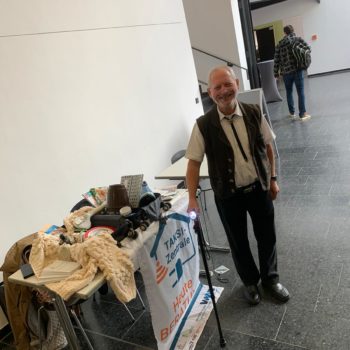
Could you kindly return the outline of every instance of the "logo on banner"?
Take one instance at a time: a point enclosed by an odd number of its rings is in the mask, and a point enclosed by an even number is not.
[[[201,301],[200,300],[200,304],[208,304],[211,300],[211,296],[209,287],[207,291],[204,295]],[[215,289],[214,287],[213,290],[214,294],[216,290]]]
[[[169,234],[168,231],[166,237],[163,235],[165,231],[166,223],[161,223],[153,246],[150,253],[150,257],[155,259],[156,269],[156,283],[158,284],[162,283],[167,276],[171,279],[171,284],[173,289],[183,276],[183,267],[195,257],[196,251],[191,230],[189,228],[190,218],[184,215],[175,212],[167,217],[168,220],[174,220],[180,222],[182,225],[175,225],[174,231]],[[183,225],[183,223],[187,223],[187,225]]]
[[[156,280],[157,284],[160,284],[167,275],[167,273],[169,269],[161,264],[157,259],[156,264]]]

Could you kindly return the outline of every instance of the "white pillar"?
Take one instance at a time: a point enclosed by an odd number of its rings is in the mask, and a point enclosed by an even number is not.
[[[187,23],[192,47],[202,50],[219,57],[225,61],[220,60],[194,50],[193,52],[197,73],[198,79],[206,82],[209,71],[214,67],[220,65],[225,65],[226,60],[236,64],[246,69],[233,68],[241,83],[240,86],[241,90],[246,90],[250,88],[247,72],[247,65],[242,31],[238,4],[238,0],[222,0],[218,1],[206,0],[183,0]]]

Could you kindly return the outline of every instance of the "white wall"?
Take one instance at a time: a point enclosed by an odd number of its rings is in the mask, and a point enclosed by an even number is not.
[[[195,119],[203,112],[202,105],[194,102],[199,95],[197,80],[183,8],[181,0],[62,0],[58,1],[38,0],[0,0],[0,148],[1,212],[0,229],[1,235],[0,264],[8,249],[16,240],[39,229],[47,223],[60,225],[71,208],[90,187],[119,183],[122,175],[142,173],[153,188],[159,183],[153,177],[170,164],[171,155],[181,148],[185,148]]]
[[[183,0],[184,7],[192,46],[206,52],[210,53],[223,59],[234,63],[245,68],[247,67],[243,38],[237,0],[223,0],[219,1],[205,0]],[[209,71],[215,66],[225,64],[225,62],[216,59],[194,50],[193,53],[195,61],[197,73],[199,79],[206,82]],[[233,67],[237,76],[241,82],[241,88],[245,89],[249,88],[249,84],[246,71]]]
[[[312,63],[308,71],[309,74],[314,74],[346,69],[350,68],[350,47],[347,43],[347,37],[350,30],[350,23],[349,19],[350,7],[350,2],[347,0],[323,0],[319,3],[314,0],[289,0],[287,1],[260,9],[252,11],[252,15],[254,26],[263,24],[278,20],[282,20],[286,24],[289,18],[292,18],[300,16],[302,20],[304,38],[312,47]],[[314,33],[318,36],[318,40],[312,42],[311,38]]]

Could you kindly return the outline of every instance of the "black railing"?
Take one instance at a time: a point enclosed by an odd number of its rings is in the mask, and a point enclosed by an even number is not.
[[[250,6],[251,10],[255,10],[261,8],[272,5],[282,2],[287,1],[285,0],[259,0],[261,1],[251,2],[250,1]]]
[[[229,66],[232,67],[232,66],[245,70],[247,70],[247,68],[241,66],[235,63],[234,63],[222,58],[210,53],[194,47],[191,48],[194,50],[200,52],[209,56],[215,58],[224,62]]]

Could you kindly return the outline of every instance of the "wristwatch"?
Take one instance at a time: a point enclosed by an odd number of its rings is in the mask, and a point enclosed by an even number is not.
[[[277,176],[271,176],[271,180],[273,181],[277,181]]]

